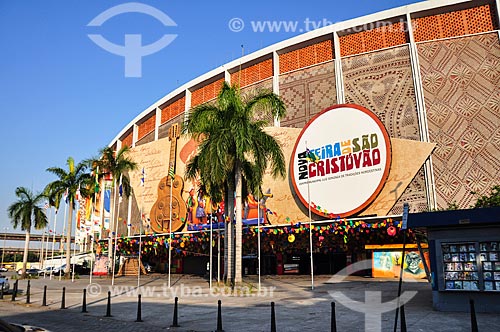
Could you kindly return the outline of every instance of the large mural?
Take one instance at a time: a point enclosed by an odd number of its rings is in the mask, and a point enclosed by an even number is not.
[[[151,211],[158,200],[160,184],[168,178],[171,149],[175,147],[167,137],[150,143],[132,148],[130,156],[138,163],[139,169],[130,174],[131,183],[134,189],[131,199],[130,218],[126,213],[127,209],[123,206],[122,219],[118,234],[126,234],[128,225],[131,234],[138,234],[141,229],[145,232],[159,233],[160,229],[152,227]],[[243,212],[244,222],[255,223],[259,217],[269,224],[278,225],[308,221],[308,208],[300,201],[290,179],[289,166],[295,143],[299,136],[301,129],[295,128],[269,127],[265,130],[278,140],[286,158],[287,174],[285,179],[273,179],[267,170],[265,174],[263,184],[264,197],[259,197],[259,205],[256,198],[250,196]],[[424,143],[416,141],[391,138],[393,160],[387,179],[380,193],[370,205],[359,214],[384,216],[388,214],[403,192],[401,188],[408,186],[434,148],[434,144]],[[186,212],[178,218],[183,220],[177,231],[192,229],[206,224],[212,214],[217,221],[222,221],[223,204],[209,201],[199,190],[200,185],[197,181],[183,180],[183,188],[179,192],[180,197],[174,201],[185,206]],[[183,135],[176,140],[177,147],[175,154],[175,177],[183,178],[187,161],[196,153],[197,145],[195,141]],[[314,215],[313,219],[318,220],[327,218]],[[144,169],[144,185],[142,185],[142,169]],[[412,153],[412,158],[404,158],[408,153]],[[168,227],[162,229],[168,231]]]

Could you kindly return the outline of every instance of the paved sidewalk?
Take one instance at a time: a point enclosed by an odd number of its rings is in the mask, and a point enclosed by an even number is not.
[[[88,275],[72,282],[68,280],[31,279],[31,303],[26,305],[26,297],[22,293],[14,303],[8,294],[0,302],[0,318],[10,322],[41,326],[51,331],[71,331],[96,330],[125,332],[131,331],[214,331],[217,327],[217,300],[222,301],[222,326],[225,331],[271,331],[271,301],[275,302],[276,321],[277,331],[330,331],[332,292],[347,299],[336,297],[336,318],[338,331],[393,331],[395,310],[382,314],[381,323],[377,316],[377,311],[383,311],[385,305],[396,297],[398,285],[397,279],[377,279],[357,277],[349,277],[343,282],[332,282],[331,276],[316,276],[314,291],[308,276],[262,276],[261,293],[257,288],[257,278],[253,276],[246,278],[244,286],[231,296],[229,288],[217,289],[215,281],[213,291],[209,289],[208,281],[200,277],[172,275],[171,288],[168,288],[168,275],[153,274],[141,277],[142,317],[143,322],[135,322],[137,315],[137,277],[122,277],[115,279],[115,285],[111,287],[111,279],[106,277],[94,277],[90,286]],[[404,283],[403,290],[416,293],[405,306],[407,331],[437,331],[444,332],[470,331],[470,315],[466,313],[437,312],[432,309],[430,285],[424,281]],[[479,331],[500,331],[500,315],[477,313]],[[178,321],[180,328],[171,328],[175,295],[179,298]],[[83,289],[87,290],[87,313],[81,313]],[[111,291],[111,317],[106,317],[108,291]],[[47,306],[42,308],[43,285],[47,285]],[[61,310],[62,290],[64,286],[66,290],[65,302],[67,309]],[[381,304],[362,309],[366,298],[368,302]],[[21,290],[26,290],[27,280],[21,280],[18,285]],[[372,316],[365,321],[365,312]]]

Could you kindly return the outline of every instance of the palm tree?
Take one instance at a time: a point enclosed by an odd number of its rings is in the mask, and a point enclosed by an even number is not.
[[[100,150],[100,157],[87,161],[95,172],[98,173],[101,178],[107,175],[111,175],[113,179],[113,183],[112,187],[113,193],[113,197],[111,216],[112,223],[110,224],[111,229],[115,229],[117,225],[118,220],[115,220],[115,215],[116,193],[117,179],[121,180],[122,190],[126,197],[130,197],[132,190],[129,177],[125,174],[138,168],[138,164],[127,156],[131,149],[126,145],[125,145],[116,151],[111,147],[106,147]],[[112,244],[109,247],[108,255],[114,263],[115,257],[112,257]],[[99,168],[99,172],[97,172],[97,168]]]
[[[92,165],[92,167],[95,171],[99,166],[99,175],[101,178],[107,175],[111,175],[113,179],[113,183],[114,199],[112,204],[113,208],[111,215],[114,223],[114,209],[116,198],[116,192],[117,180],[121,180],[122,187],[124,195],[128,198],[131,194],[132,190],[129,177],[127,175],[128,172],[138,169],[138,164],[127,156],[131,150],[127,145],[125,145],[116,152],[112,147],[106,147],[100,150],[100,157],[89,161]]]
[[[30,231],[33,226],[37,229],[42,229],[46,227],[48,222],[46,214],[44,212],[44,208],[39,206],[46,198],[44,194],[35,194],[25,187],[17,187],[15,193],[19,200],[10,205],[8,209],[8,215],[12,222],[14,228],[18,228],[20,226],[22,230],[26,232],[25,245],[23,257],[22,277],[24,278],[26,272],[28,256],[30,236]]]
[[[285,105],[278,95],[266,90],[258,91],[253,96],[242,97],[238,86],[224,82],[215,103],[203,104],[191,109],[183,130],[199,142],[198,154],[187,163],[186,177],[191,178],[198,176],[209,194],[216,194],[223,190],[227,205],[226,211],[234,211],[233,198],[234,192],[236,205],[235,250],[235,265],[234,282],[238,283],[242,281],[242,198],[247,191],[257,194],[260,190],[264,173],[269,165],[273,177],[284,177],[286,173],[284,155],[277,141],[263,130],[264,126],[269,125],[268,121],[262,119],[267,115],[280,119],[285,115]],[[232,223],[228,224],[226,233],[227,247],[225,263],[226,279],[232,280]]]
[[[87,166],[85,162],[81,162],[75,165],[75,161],[71,156],[67,160],[67,170],[57,167],[48,168],[47,171],[56,175],[58,179],[48,184],[44,191],[49,197],[49,201],[55,202],[61,199],[62,195],[66,196],[66,201],[69,205],[68,214],[67,235],[66,260],[65,274],[69,275],[71,263],[71,238],[73,219],[72,218],[76,203],[76,197],[78,193],[83,197],[89,197],[92,190],[92,180],[90,175],[87,171]]]

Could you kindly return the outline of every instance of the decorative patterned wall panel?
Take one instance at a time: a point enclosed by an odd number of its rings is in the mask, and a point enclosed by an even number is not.
[[[287,114],[285,118],[281,120],[281,127],[290,127],[301,128],[315,115],[327,107],[336,104],[336,91],[334,71],[334,66],[333,62],[328,62],[304,69],[280,75],[280,95],[283,99],[287,108]]]
[[[270,90],[272,93],[273,86],[273,82],[272,78],[265,80],[247,87],[241,89],[242,96],[251,96],[256,92],[260,90]],[[270,127],[274,125],[274,119],[270,116],[257,116],[256,118],[260,120],[264,120],[268,121]]]
[[[383,122],[391,137],[420,141],[420,137],[409,51],[407,45],[402,47],[394,48],[366,54],[349,57],[342,60],[345,89],[345,95],[346,103],[353,103],[361,105],[373,111]],[[427,209],[424,173],[421,169],[393,208],[391,213],[401,213],[404,201],[410,203],[411,211],[422,211]]]
[[[425,101],[429,127],[430,140],[439,144],[433,155],[433,160],[438,206],[443,209],[455,201],[459,207],[467,208],[475,203],[476,198],[470,191],[475,191],[482,195],[488,193],[492,186],[500,183],[500,46],[498,34],[493,33],[442,41],[421,43],[418,47]]]

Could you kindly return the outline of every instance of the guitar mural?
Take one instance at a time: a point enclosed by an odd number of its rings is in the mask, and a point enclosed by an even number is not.
[[[158,196],[156,201],[151,208],[150,217],[152,231],[156,233],[165,233],[170,232],[169,226],[171,221],[172,232],[178,231],[184,226],[187,210],[186,205],[182,197],[184,182],[181,176],[175,174],[176,164],[176,158],[177,140],[180,136],[179,124],[175,123],[169,129],[168,136],[171,143],[169,161],[169,174],[161,179],[158,185]]]

